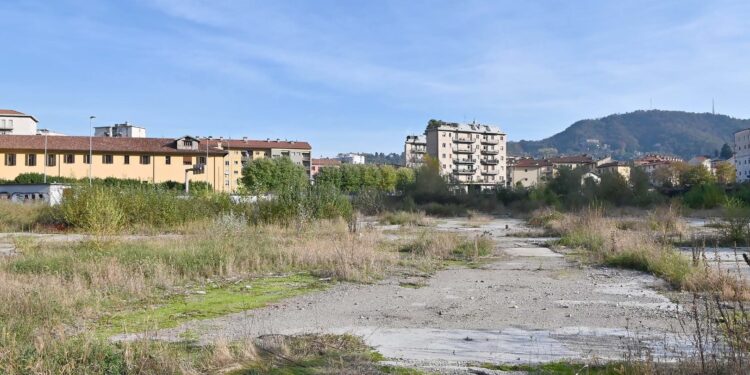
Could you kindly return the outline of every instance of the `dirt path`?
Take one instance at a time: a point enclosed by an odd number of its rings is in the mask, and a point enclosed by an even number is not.
[[[363,336],[367,342],[393,361],[424,368],[460,371],[471,362],[518,363],[533,363],[567,359],[588,360],[596,358],[618,360],[635,348],[647,349],[658,356],[666,354],[663,342],[681,342],[671,334],[676,331],[675,306],[662,290],[666,290],[665,284],[656,278],[634,271],[582,267],[539,245],[540,239],[505,236],[523,229],[519,220],[499,219],[473,229],[460,220],[450,220],[437,226],[441,230],[489,232],[497,241],[496,258],[479,269],[457,268],[437,272],[421,289],[399,286],[404,279],[392,278],[373,285],[341,284],[322,292],[297,297],[269,307],[208,320],[190,322],[179,327],[141,335],[121,335],[114,339],[146,337],[178,341],[188,333],[202,342],[209,342],[221,338],[230,340],[266,334],[321,333],[351,333]]]

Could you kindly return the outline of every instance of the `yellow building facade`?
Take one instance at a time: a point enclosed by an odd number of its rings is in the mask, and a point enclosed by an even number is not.
[[[26,135],[0,135],[0,179],[11,180],[24,173],[38,173],[52,176],[82,179],[89,177],[96,178],[107,178],[134,179],[146,182],[157,183],[169,181],[184,182],[187,169],[199,164],[204,165],[204,173],[196,174],[192,172],[188,174],[191,182],[207,182],[217,191],[232,191],[225,181],[224,168],[228,154],[226,150],[216,149],[207,143],[191,137],[184,137],[175,139],[157,138],[126,138]]]

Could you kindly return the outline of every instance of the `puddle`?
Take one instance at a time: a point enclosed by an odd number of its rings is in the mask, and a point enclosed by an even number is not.
[[[542,247],[515,247],[511,248],[505,248],[501,250],[512,256],[529,257],[563,257],[563,255],[554,252],[548,248]]]

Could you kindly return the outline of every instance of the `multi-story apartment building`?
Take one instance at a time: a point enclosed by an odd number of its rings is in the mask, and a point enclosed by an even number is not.
[[[468,124],[450,123],[431,119],[425,131],[425,143],[426,153],[438,161],[441,174],[448,177],[451,182],[464,186],[470,186],[484,188],[505,184],[506,170],[506,135],[498,127],[473,123]],[[409,136],[404,148],[414,150],[420,145],[418,136]],[[411,154],[417,155],[415,151]]]
[[[744,129],[734,133],[734,163],[736,170],[736,182],[741,183],[750,180],[750,129]]]
[[[32,116],[13,110],[0,109],[0,135],[10,134],[13,135],[33,135],[37,134],[37,120]]]
[[[331,158],[312,158],[311,175],[312,179],[324,168],[336,168],[340,167],[342,163],[339,159]]]
[[[424,157],[427,153],[427,141],[425,135],[407,135],[404,148],[404,166],[412,168],[416,168],[422,165]]]
[[[69,136],[17,135],[0,135],[0,179],[11,180],[24,173],[38,173],[53,176],[81,179],[90,176],[96,178],[108,178],[137,179],[145,182],[156,183],[168,181],[184,181],[186,170],[198,164],[204,165],[204,173],[199,174],[190,173],[190,182],[202,181],[209,183],[218,191],[230,191],[223,183],[222,167],[224,163],[227,151],[211,147],[206,143],[188,136],[175,139],[161,138],[142,138]]]
[[[246,138],[240,139],[220,139],[206,139],[211,146],[219,149],[227,151],[227,157],[224,161],[224,182],[225,186],[228,191],[236,191],[241,185],[242,169],[249,161],[262,158],[288,157],[296,164],[304,167],[308,176],[311,177],[311,157],[312,149],[309,143],[300,141],[264,140],[251,140]]]

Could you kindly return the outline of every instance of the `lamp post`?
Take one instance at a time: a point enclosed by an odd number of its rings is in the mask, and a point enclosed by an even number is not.
[[[45,132],[44,153],[44,177],[43,181],[46,185],[47,181],[47,166],[49,158],[48,155],[48,133]]]
[[[91,187],[92,185],[92,175],[93,153],[93,127],[92,125],[93,121],[96,117],[92,115],[92,116],[89,117],[90,139],[89,150],[89,183]]]

